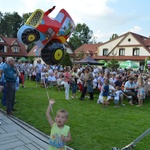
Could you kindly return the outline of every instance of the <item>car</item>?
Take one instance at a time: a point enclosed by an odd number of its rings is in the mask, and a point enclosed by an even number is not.
[[[27,20],[25,24],[18,30],[17,36],[19,41],[26,45],[28,45],[32,43],[36,43],[34,44],[37,45],[38,49],[41,50],[41,56],[44,62],[47,64],[51,65],[59,63],[62,59],[64,55],[65,49],[64,43],[65,43],[75,29],[75,24],[73,20],[66,10],[65,9],[61,9],[55,18],[50,18],[48,15],[55,9],[55,5],[53,7],[45,12],[44,11],[40,9],[36,9]]]

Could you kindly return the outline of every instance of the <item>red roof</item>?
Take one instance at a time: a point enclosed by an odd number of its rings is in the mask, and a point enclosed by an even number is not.
[[[20,42],[19,41],[17,38],[12,38],[1,36],[0,35],[1,40],[2,38],[4,42],[0,42],[0,46],[1,45],[7,46],[7,52],[0,52],[1,57],[2,56],[7,56],[5,57],[10,56],[14,57],[12,56],[18,57],[27,56],[27,53],[25,45]],[[13,53],[11,49],[12,46],[15,46],[15,43],[16,42],[19,44],[17,45],[16,46],[20,47],[20,52],[18,53]]]
[[[96,53],[98,47],[102,45],[103,44],[84,44],[78,48],[74,51],[75,53],[76,54],[82,51],[85,53],[91,53],[89,52]]]

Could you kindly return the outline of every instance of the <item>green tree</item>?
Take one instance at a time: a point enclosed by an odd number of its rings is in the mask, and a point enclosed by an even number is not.
[[[71,62],[69,54],[66,52],[65,52],[64,56],[60,63],[63,67],[66,66],[72,66],[72,62]]]
[[[77,55],[78,58],[83,58],[84,54],[84,51],[81,50]]]
[[[119,36],[117,34],[113,34],[110,38],[110,40],[117,38]]]
[[[28,45],[26,50],[27,50],[28,53],[35,45],[35,43],[32,43]]]
[[[32,13],[26,13],[24,14],[23,14],[22,18],[23,16],[23,23],[25,23]]]
[[[13,14],[7,13],[2,14],[0,11],[0,35],[4,36],[9,37],[17,38],[17,33],[19,28],[24,24],[31,14],[32,13],[26,13],[22,15],[22,17],[17,14],[19,13],[15,12]],[[32,49],[35,44],[33,43],[27,46],[27,52],[28,52]]]
[[[11,37],[15,37],[16,39],[17,35],[17,32],[20,27],[23,20],[23,19],[17,12],[13,12],[13,14],[9,13],[3,13],[5,14],[0,13],[0,33],[2,36]]]
[[[81,24],[79,24],[81,23],[77,24],[75,31],[73,32],[71,37],[69,38],[69,42],[68,42],[70,46],[72,49],[73,50],[77,49],[79,47],[84,44],[89,44],[96,43],[95,41],[95,37],[93,37],[93,31],[91,30],[90,29],[85,23]]]
[[[119,66],[119,64],[117,60],[113,58],[111,60],[107,62],[107,67],[113,70],[116,70]]]

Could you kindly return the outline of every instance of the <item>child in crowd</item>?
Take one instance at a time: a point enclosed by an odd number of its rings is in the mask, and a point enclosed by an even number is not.
[[[46,114],[48,121],[51,127],[51,131],[49,143],[49,149],[52,150],[67,150],[66,148],[66,144],[64,143],[71,141],[70,127],[64,124],[67,122],[68,118],[68,112],[64,110],[58,110],[56,115],[55,118],[55,122],[52,118],[50,114],[50,110],[52,109],[52,105],[55,103],[54,99],[50,99],[52,100],[49,100],[49,104],[47,109]]]
[[[65,84],[64,79],[62,74],[59,74],[59,77],[57,79],[57,87],[60,92],[62,86],[64,86],[64,82]]]
[[[126,105],[124,104],[123,103],[123,96],[125,96],[130,99],[131,97],[132,99],[132,96],[128,96],[121,90],[119,86],[116,86],[116,92],[115,90],[114,100],[115,106],[113,107],[118,108],[119,106],[119,100],[121,100],[121,105],[124,106]]]
[[[138,92],[137,94],[138,100],[138,105],[136,106],[143,106],[143,101],[145,98],[145,92],[144,85],[144,81],[142,76],[139,76],[138,79],[138,90],[137,88]]]
[[[77,81],[78,88],[79,90],[77,91],[82,92],[83,88],[83,85],[81,84],[83,84],[81,80],[79,78]]]
[[[36,70],[37,69],[33,68],[31,76],[31,80],[34,81],[35,81],[36,77]]]
[[[103,107],[107,107],[108,103],[107,104],[107,100],[109,93],[109,79],[105,79],[104,82],[103,86],[102,84],[102,89],[103,103]]]

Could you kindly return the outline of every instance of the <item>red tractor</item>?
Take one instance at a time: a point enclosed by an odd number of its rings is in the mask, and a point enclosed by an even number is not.
[[[60,11],[55,18],[51,18],[47,15],[52,12],[54,10],[55,6],[54,7],[45,12],[44,12],[40,9],[35,10],[31,15],[26,22],[19,30],[17,34],[18,38],[23,44],[28,45],[34,42],[38,47],[41,51],[41,56],[43,60],[46,64],[51,64],[51,65],[59,63],[63,57],[65,49],[64,44],[74,30],[75,26],[74,22],[68,13],[63,9],[60,10]]]

